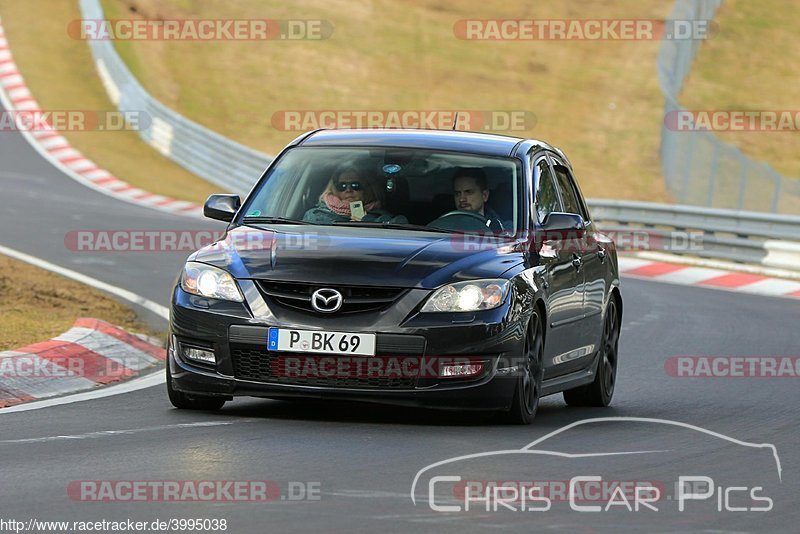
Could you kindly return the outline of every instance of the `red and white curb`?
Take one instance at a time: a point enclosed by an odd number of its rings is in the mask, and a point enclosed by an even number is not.
[[[11,351],[0,352],[0,408],[36,400],[88,390],[136,377],[143,371],[156,366],[166,358],[165,349],[102,320],[87,318],[79,318],[71,329],[55,338]]]
[[[135,187],[114,176],[106,170],[102,169],[69,144],[67,140],[54,129],[45,128],[32,131],[21,131],[24,138],[44,157],[71,178],[102,193],[127,202],[175,214],[202,217],[202,206],[195,203],[154,194]],[[8,111],[39,112],[41,108],[27,87],[22,76],[13,59],[0,18],[0,100]]]
[[[727,290],[743,293],[792,298],[800,298],[800,282],[771,277],[764,275],[695,266],[689,266],[673,263],[661,262],[629,257],[619,257],[620,274],[627,276],[662,282]]]

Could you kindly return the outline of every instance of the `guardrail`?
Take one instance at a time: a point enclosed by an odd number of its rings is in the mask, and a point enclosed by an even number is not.
[[[759,265],[800,272],[800,217],[689,206],[608,200],[590,200],[593,215],[604,230],[644,229],[649,234],[670,240],[676,231],[691,232],[696,241],[684,250],[673,249],[670,253]],[[246,194],[270,162],[271,157],[228,139],[174,112],[150,96],[132,74],[115,50],[111,41],[91,40],[89,44],[101,77],[110,97],[120,110],[145,111],[152,117],[152,127],[139,133],[145,142],[192,172],[232,193]],[[658,61],[660,79],[667,101],[667,110],[679,108],[676,97],[699,45],[697,41],[681,42],[663,41]],[[668,131],[663,137],[662,160],[669,189],[680,198],[686,198],[685,189],[690,182],[688,172],[681,165],[698,166],[698,162],[674,147]],[[677,0],[670,18],[710,19],[721,2],[716,0],[698,4],[689,0]],[[103,19],[104,15],[99,0],[79,0],[83,19]],[[721,185],[693,175],[691,182],[707,192],[710,204]],[[750,174],[743,172],[730,175],[739,187],[737,197],[740,208]],[[769,194],[769,208],[776,209],[779,188]],[[711,138],[711,142],[725,147],[709,133],[701,132]],[[684,135],[678,139],[683,143],[692,137]],[[684,193],[674,183],[683,183]]]
[[[591,199],[589,203],[593,218],[601,229],[611,232],[627,232],[640,230],[650,236],[659,237],[657,250],[680,255],[758,265],[800,273],[800,217],[734,210],[727,210],[681,205],[668,205],[645,202]],[[643,247],[647,250],[647,242],[642,242]]]
[[[800,180],[782,176],[768,162],[751,159],[736,146],[721,140],[710,131],[677,131],[670,128],[664,119],[661,128],[661,164],[667,190],[679,203],[728,209],[760,211],[791,214],[800,212]],[[660,86],[665,97],[664,118],[686,110],[677,101],[702,41],[694,39],[663,39],[656,62]],[[712,20],[723,0],[676,0],[668,18],[672,20]]]
[[[120,111],[146,112],[152,120],[151,126],[138,132],[143,140],[164,155],[198,176],[233,193],[246,194],[261,175],[271,160],[270,156],[235,142],[182,116],[153,98],[139,83],[119,56],[111,40],[88,40],[99,73],[110,98]],[[98,0],[79,0],[82,18],[95,20],[104,19],[104,12]]]

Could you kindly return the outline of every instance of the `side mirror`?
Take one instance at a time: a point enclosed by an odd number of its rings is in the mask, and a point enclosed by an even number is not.
[[[557,212],[553,212],[546,217],[542,224],[542,229],[546,235],[546,239],[562,239],[579,238],[583,236],[585,232],[585,223],[582,217],[576,214]]]
[[[227,222],[231,221],[241,205],[241,201],[238,195],[223,194],[209,195],[204,205],[203,213],[205,217],[213,219]]]

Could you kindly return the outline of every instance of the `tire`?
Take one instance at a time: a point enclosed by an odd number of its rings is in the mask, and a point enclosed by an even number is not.
[[[595,380],[590,384],[563,392],[565,402],[571,406],[583,406],[604,407],[609,405],[613,396],[617,374],[618,358],[618,345],[620,324],[616,299],[612,296],[606,310],[602,337],[599,352],[599,359]]]
[[[214,411],[221,409],[226,402],[226,398],[208,396],[190,395],[173,389],[172,384],[172,379],[169,366],[169,362],[167,362],[166,377],[168,397],[171,403],[175,408],[189,410]]]
[[[526,337],[520,364],[522,368],[519,373],[510,410],[504,414],[507,422],[514,424],[530,424],[534,419],[538,408],[542,390],[543,370],[543,334],[541,320],[537,313],[533,313],[529,323],[529,331]]]

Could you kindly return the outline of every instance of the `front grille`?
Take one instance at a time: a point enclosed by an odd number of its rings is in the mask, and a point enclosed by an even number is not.
[[[231,343],[230,348],[231,356],[233,361],[235,378],[244,380],[285,384],[340,388],[379,389],[413,389],[416,384],[416,376],[400,376],[396,373],[390,373],[386,376],[380,376],[375,373],[368,372],[336,373],[324,377],[324,372],[307,374],[308,370],[321,369],[320,362],[323,358],[331,358],[332,356],[271,352],[257,346]],[[422,358],[409,356],[407,368],[418,369]],[[287,363],[288,358],[292,358],[292,364]],[[371,357],[364,357],[365,362]]]
[[[406,291],[401,288],[393,288],[362,286],[341,286],[258,280],[256,284],[263,296],[267,301],[298,310],[318,314],[311,306],[311,296],[314,291],[324,288],[337,289],[343,296],[343,305],[335,314],[358,313],[379,311],[386,308],[398,299]]]

